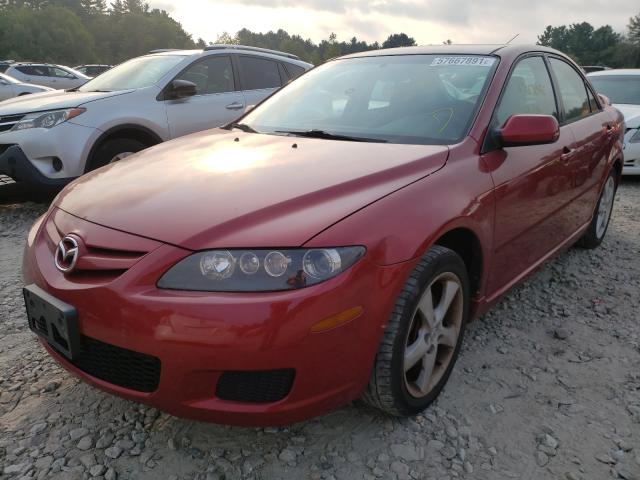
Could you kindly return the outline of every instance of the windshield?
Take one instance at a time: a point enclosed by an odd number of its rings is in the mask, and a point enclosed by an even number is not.
[[[495,57],[482,56],[434,55],[405,55],[365,57],[333,61],[311,71],[278,92],[241,120],[243,125],[260,133],[285,134],[304,134],[318,138],[341,136],[343,140],[352,139],[413,144],[444,144],[457,143],[466,135],[497,61]]]
[[[8,75],[2,74],[0,72],[0,79],[5,81],[8,83],[16,84],[21,83],[16,79]]]
[[[144,88],[155,84],[175,66],[182,61],[185,57],[180,55],[156,55],[135,58],[119,65],[88,82],[77,90],[84,92],[103,91],[113,91]]]
[[[601,76],[590,76],[588,77],[597,92],[608,97],[613,104],[631,104],[640,105],[640,75],[621,75],[617,76],[603,75]]]

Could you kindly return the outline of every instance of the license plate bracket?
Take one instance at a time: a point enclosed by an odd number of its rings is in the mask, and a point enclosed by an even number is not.
[[[72,306],[65,303],[49,294],[34,284],[23,287],[23,293],[29,326],[32,331],[45,340],[58,351],[70,360],[76,359],[80,349],[80,339],[77,310]]]

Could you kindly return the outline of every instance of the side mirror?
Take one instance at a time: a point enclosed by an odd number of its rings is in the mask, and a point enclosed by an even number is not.
[[[197,85],[192,82],[184,80],[173,80],[170,85],[167,97],[170,99],[180,99],[189,97],[193,96],[197,94]]]
[[[611,102],[609,98],[606,96],[602,94],[598,94],[600,101],[603,105],[604,106],[611,106]]]
[[[499,144],[503,147],[512,147],[555,143],[558,139],[560,134],[558,121],[554,116],[546,115],[512,115],[496,133]]]

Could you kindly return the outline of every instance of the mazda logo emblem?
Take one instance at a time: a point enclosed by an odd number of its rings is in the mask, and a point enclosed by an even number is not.
[[[79,245],[77,240],[70,236],[66,236],[61,239],[57,246],[55,254],[55,265],[61,272],[66,273],[71,272],[74,268],[78,259],[79,253]]]

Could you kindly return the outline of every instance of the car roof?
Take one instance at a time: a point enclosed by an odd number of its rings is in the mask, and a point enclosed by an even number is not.
[[[356,53],[344,56],[339,58],[352,58],[373,56],[437,54],[441,55],[445,54],[479,55],[507,55],[514,56],[532,51],[552,53],[559,54],[565,56],[560,52],[550,48],[537,45],[517,44],[453,44],[449,45],[427,45],[374,50]]]
[[[593,72],[587,74],[588,77],[603,76],[636,76],[640,75],[640,69],[610,69],[608,70]]]
[[[295,55],[283,52],[241,45],[234,45],[214,44],[203,49],[193,50],[163,49],[151,50],[147,56],[165,56],[169,55],[184,56],[191,56],[230,53],[249,53],[253,55],[271,58],[277,57],[279,60],[307,67],[312,67],[313,65],[300,59]]]

